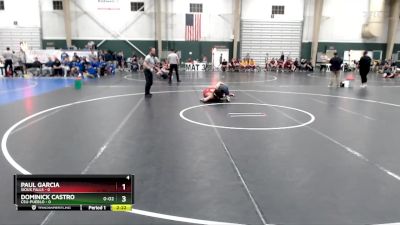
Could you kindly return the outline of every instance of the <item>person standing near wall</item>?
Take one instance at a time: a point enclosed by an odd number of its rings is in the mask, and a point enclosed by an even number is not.
[[[340,87],[339,80],[340,73],[342,62],[343,64],[343,60],[339,57],[338,56],[337,52],[335,52],[333,58],[331,58],[329,63],[331,64],[330,69],[332,73],[330,82],[329,87],[333,87],[334,80],[335,82],[336,87]]]
[[[156,49],[153,47],[151,47],[149,52],[148,54],[145,58],[143,63],[145,79],[146,80],[145,89],[145,97],[149,98],[153,95],[150,92],[151,87],[153,83],[153,73],[156,62],[155,59],[156,53]]]
[[[363,55],[360,59],[359,64],[359,68],[361,79],[362,85],[361,83],[361,88],[363,88],[367,87],[367,76],[370,70],[371,66],[371,59],[367,54],[369,53],[366,51],[364,51]]]
[[[19,52],[18,53],[20,61],[21,67],[22,65],[22,70],[23,74],[22,76],[26,74],[27,74],[26,59],[26,55],[25,51],[21,48]]]
[[[2,55],[5,61],[4,60],[5,75],[7,76],[9,72],[7,71],[12,71],[11,73],[13,73],[13,52],[11,51],[9,47],[8,48],[7,46],[6,51],[4,51]]]
[[[178,66],[180,62],[179,57],[176,52],[177,51],[172,50],[171,51],[167,58],[169,66],[169,75],[168,73],[169,79],[169,83],[173,82],[172,81],[172,74],[175,69],[175,72],[178,84],[180,82],[181,82],[179,78]]]

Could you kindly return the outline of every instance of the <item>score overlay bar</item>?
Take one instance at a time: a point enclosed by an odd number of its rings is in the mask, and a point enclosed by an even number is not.
[[[134,203],[134,175],[126,175],[14,175],[14,202],[18,210],[53,210],[110,211],[126,211],[131,210]]]

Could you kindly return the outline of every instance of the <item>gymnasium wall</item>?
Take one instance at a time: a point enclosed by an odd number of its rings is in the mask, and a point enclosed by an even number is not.
[[[246,0],[242,0],[242,19],[245,20],[270,21],[286,21],[284,22],[293,21],[303,21],[303,16],[304,0]],[[272,5],[285,6],[285,13],[282,15],[274,15],[273,18],[271,17],[272,13]]]
[[[365,0],[325,0],[322,14],[319,40],[318,51],[324,51],[327,49],[333,48],[338,50],[339,55],[343,55],[344,51],[349,49],[358,50],[382,50],[384,58],[386,51],[386,47],[388,24],[388,1],[386,1],[386,12],[384,12],[385,18],[383,24],[383,30],[381,35],[375,38],[367,39],[361,37],[363,23],[364,24],[367,22],[369,13],[369,1]],[[303,35],[302,52],[301,57],[309,59],[311,56],[311,49],[313,22],[314,6],[314,0],[304,0],[305,3]],[[400,42],[400,25],[397,32],[396,43]],[[398,51],[400,45],[395,45],[394,53]]]
[[[81,48],[90,40],[100,41],[107,40],[101,47],[116,50],[124,50],[126,54],[130,54],[134,49],[123,40],[129,40],[144,52],[151,46],[155,46],[154,19],[154,0],[137,0],[145,2],[145,12],[131,12],[130,7],[130,0],[115,0],[115,4],[108,9],[98,0],[71,0],[71,18],[73,44]],[[164,49],[175,48],[181,49],[183,56],[188,56],[191,51],[193,58],[200,58],[204,55],[211,57],[210,48],[216,46],[226,46],[232,53],[233,13],[233,0],[169,0],[162,2],[162,14]],[[4,40],[13,40],[9,43],[2,41],[0,48],[10,44],[13,49],[17,49],[17,43],[22,38],[35,43],[37,38],[42,38],[42,47],[66,48],[64,27],[63,10],[53,10],[53,0],[5,0],[5,10],[0,11],[0,24],[1,34]],[[325,0],[321,24],[319,52],[332,47],[338,50],[340,54],[346,50],[351,49],[382,50],[385,56],[387,33],[387,18],[384,22],[382,35],[376,38],[364,39],[361,36],[362,25],[367,21],[369,0]],[[301,52],[301,58],[310,58],[313,18],[313,10],[314,0],[242,0],[242,20],[270,21],[303,21]],[[185,13],[189,12],[189,3],[203,3],[202,26],[202,41],[184,44],[184,33]],[[285,15],[276,15],[271,19],[271,5],[285,5]],[[26,36],[28,31],[22,28],[36,28],[34,40],[29,40]],[[400,28],[399,26],[396,39],[400,44]],[[394,52],[399,51],[399,45],[395,44]],[[36,47],[40,47],[40,44],[31,44]],[[19,24],[14,26],[14,20]],[[386,18],[389,12],[385,12]],[[42,31],[40,29],[42,20]]]
[[[5,10],[0,10],[0,28],[7,28],[28,27],[40,27],[40,17],[39,4],[39,0],[5,0]],[[19,25],[13,25],[15,20]]]
[[[17,51],[19,50],[20,42],[27,42],[31,47],[35,49],[39,49],[41,44],[40,27],[40,21],[39,0],[6,0],[4,3],[5,9],[0,11],[0,51],[4,51],[6,47],[10,47],[12,50]]]
[[[111,10],[103,9],[102,4],[95,0],[87,0],[83,1],[75,0],[71,0],[71,23],[73,44],[81,48],[91,39],[98,43],[103,40],[107,40],[99,47],[103,49],[124,50],[125,54],[130,54],[136,51],[124,40],[128,40],[138,47],[141,51],[146,52],[149,47],[156,45],[155,38],[155,27],[154,0],[144,0],[145,7],[145,12],[132,12],[130,8],[130,0],[120,0],[113,4],[109,4]],[[204,55],[211,57],[211,48],[215,46],[227,46],[232,53],[233,13],[232,15],[233,7],[231,0],[216,1],[202,0],[195,0],[191,1],[183,0],[171,0],[167,1],[162,1],[161,9],[162,15],[162,25],[163,29],[162,38],[164,41],[163,49],[178,48],[182,51],[183,56],[188,56],[191,51],[193,58],[200,58]],[[43,47],[48,47],[65,48],[67,44],[63,40],[65,36],[64,25],[63,11],[53,11],[52,0],[42,0],[43,30]],[[189,12],[189,7],[190,3],[203,3],[202,24],[202,37],[200,42],[193,42],[186,45],[182,44],[185,39],[185,14]]]

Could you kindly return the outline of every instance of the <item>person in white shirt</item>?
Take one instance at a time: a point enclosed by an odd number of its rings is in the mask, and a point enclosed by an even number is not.
[[[177,51],[171,50],[171,52],[168,56],[167,58],[169,66],[169,83],[173,82],[172,81],[172,74],[174,70],[175,70],[177,81],[177,82],[181,82],[179,78],[178,66],[179,64],[179,57],[176,52]]]
[[[146,81],[145,88],[145,97],[147,98],[151,98],[152,96],[152,94],[150,92],[151,87],[153,83],[153,71],[156,70],[156,60],[155,58],[156,54],[156,50],[153,46],[151,49],[150,47],[149,53],[144,60],[143,65],[144,69],[144,73]]]

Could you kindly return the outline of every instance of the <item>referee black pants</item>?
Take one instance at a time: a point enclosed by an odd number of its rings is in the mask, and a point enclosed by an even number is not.
[[[168,77],[169,75],[169,80],[170,82],[172,78],[172,74],[174,70],[175,70],[177,81],[180,81],[179,76],[178,69],[178,65],[176,64],[170,64],[169,72]]]
[[[367,83],[367,76],[369,72],[368,70],[360,70],[361,81],[363,85],[364,84]]]
[[[150,90],[153,83],[153,76],[152,72],[148,69],[145,69],[144,72],[146,82],[145,87],[145,95],[146,95],[150,94]]]

